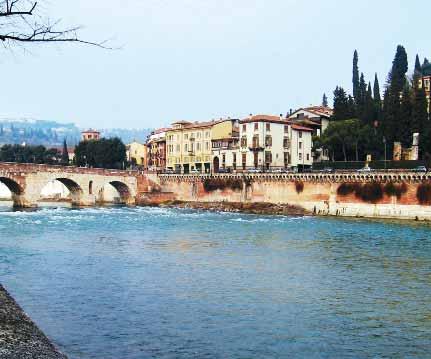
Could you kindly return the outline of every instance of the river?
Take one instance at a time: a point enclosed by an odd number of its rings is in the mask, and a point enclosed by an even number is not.
[[[271,217],[171,209],[118,207],[85,209],[46,208],[30,212],[15,212],[5,206],[0,211],[0,280],[45,333],[71,358],[314,358],[429,358],[431,354],[431,226],[416,223],[306,217]]]

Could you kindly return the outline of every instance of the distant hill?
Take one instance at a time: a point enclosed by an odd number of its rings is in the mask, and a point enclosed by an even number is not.
[[[7,144],[20,144],[25,143],[31,145],[43,145],[47,147],[51,146],[56,147],[62,146],[64,138],[70,146],[74,146],[79,142],[82,129],[78,128],[75,124],[71,123],[65,124],[54,121],[35,120],[26,118],[18,119],[0,118],[0,145]],[[126,144],[135,140],[143,143],[152,129],[100,129],[103,137],[118,137]]]

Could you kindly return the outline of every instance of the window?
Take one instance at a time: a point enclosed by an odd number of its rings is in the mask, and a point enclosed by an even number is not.
[[[226,165],[226,154],[223,154],[222,157],[222,166],[225,167]]]
[[[180,152],[180,145],[177,145],[176,148],[176,152]]]
[[[237,155],[236,153],[233,153],[233,165],[236,170]]]
[[[209,142],[206,142],[205,145],[206,150],[209,150]]]
[[[245,136],[244,135],[241,139],[241,147],[243,148],[247,147],[247,137]]]
[[[255,135],[254,137],[253,135],[253,148],[258,148],[259,146],[259,137]]]
[[[270,164],[272,161],[272,153],[270,151],[266,151],[265,154],[265,163]]]
[[[188,150],[188,146],[186,143],[184,146],[184,151],[187,152]]]
[[[289,129],[289,127],[290,126],[286,125],[284,127],[284,133],[288,133]]]
[[[184,134],[184,139],[187,140],[188,140],[188,134]]]
[[[299,149],[302,149],[302,142],[299,142]]]
[[[302,153],[299,153],[299,161],[302,161]]]
[[[258,130],[259,129],[259,125],[260,124],[256,123],[254,125],[254,130]]]
[[[310,155],[308,153],[306,157],[307,161],[311,160],[310,159]]]
[[[197,143],[196,147],[198,152],[199,151],[201,150],[201,144],[199,143]]]
[[[283,141],[283,146],[284,148],[288,148],[290,147],[289,144],[289,140],[288,138],[284,138]]]
[[[302,138],[302,131],[299,131],[298,134],[299,138]]]
[[[285,152],[284,155],[284,167],[287,168],[289,163],[290,163],[290,158],[289,153]]]
[[[272,124],[268,123],[266,125],[266,131],[270,131],[271,129],[271,125]]]
[[[197,134],[197,138],[200,139],[201,138],[201,134],[199,131]]]
[[[245,131],[246,133],[247,128],[247,125],[245,124],[244,123],[242,128],[244,133]]]
[[[243,153],[242,156],[242,166],[245,171],[246,168],[246,161],[247,157],[246,153]]]
[[[210,137],[210,133],[208,130],[205,134],[205,137],[208,138]]]
[[[272,146],[272,137],[270,136],[266,136],[265,143],[266,146],[268,147]]]

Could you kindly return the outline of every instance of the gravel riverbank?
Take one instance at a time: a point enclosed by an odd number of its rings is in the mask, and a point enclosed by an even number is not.
[[[1,284],[0,287],[0,359],[67,359],[67,357],[59,352],[50,341],[27,315],[23,311]]]

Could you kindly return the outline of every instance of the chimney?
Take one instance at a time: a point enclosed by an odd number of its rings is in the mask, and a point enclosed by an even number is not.
[[[282,119],[283,121],[283,114],[281,114],[279,116],[281,121]]]
[[[289,114],[292,115],[293,111],[294,110],[290,109]]]

